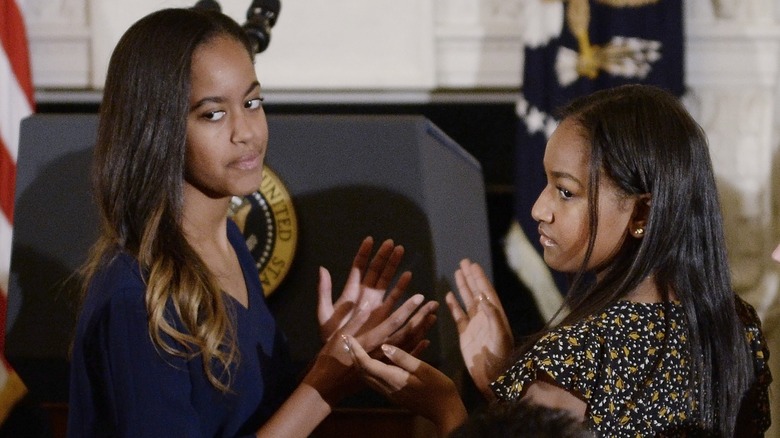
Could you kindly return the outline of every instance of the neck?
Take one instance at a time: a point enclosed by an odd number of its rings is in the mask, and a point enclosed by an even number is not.
[[[200,253],[205,248],[218,248],[225,249],[230,245],[227,240],[226,229],[227,215],[230,198],[211,198],[191,186],[185,184],[182,224],[183,231],[190,245]]]
[[[625,300],[636,302],[653,303],[664,301],[664,298],[655,281],[654,275],[649,275],[633,290],[624,297]],[[669,300],[676,300],[677,298],[674,291],[669,291]]]

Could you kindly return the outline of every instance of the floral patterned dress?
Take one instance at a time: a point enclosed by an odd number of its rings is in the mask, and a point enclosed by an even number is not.
[[[509,400],[521,397],[527,385],[538,379],[549,381],[577,395],[587,403],[586,422],[589,428],[600,436],[628,437],[685,436],[695,429],[696,407],[690,393],[692,373],[686,321],[681,303],[643,303],[620,301],[601,312],[573,325],[558,327],[544,336],[517,362],[490,385],[499,399]],[[755,407],[747,410],[751,429],[762,432],[770,425],[768,387],[771,377],[767,363],[768,353],[758,318],[753,308],[739,299],[740,315],[746,327],[746,338],[753,353],[756,377],[751,400]]]

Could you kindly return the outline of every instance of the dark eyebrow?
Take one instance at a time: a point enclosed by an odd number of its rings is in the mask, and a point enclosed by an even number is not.
[[[248,88],[246,92],[245,91],[245,96],[251,93],[256,89],[254,88],[260,88],[260,84],[259,81],[254,81]]]
[[[217,103],[221,103],[226,100],[222,97],[216,96],[210,96],[199,100],[199,101],[192,105],[190,111],[193,111],[200,107],[209,102]],[[260,88],[260,83],[257,81],[253,81],[251,85],[247,89],[244,95],[246,96],[253,92],[256,88]]]
[[[577,184],[581,187],[584,187],[583,183],[577,178],[571,174],[566,172],[557,171],[553,171],[552,170],[551,175],[559,179],[567,179],[571,180]]]

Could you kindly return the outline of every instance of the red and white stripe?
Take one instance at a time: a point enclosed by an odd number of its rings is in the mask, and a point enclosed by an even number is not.
[[[13,225],[13,207],[20,120],[34,112],[33,89],[25,24],[17,0],[0,0],[0,348],[4,345],[6,310]],[[9,374],[10,368],[2,355],[2,362],[4,366],[0,367],[0,421],[4,420],[3,409],[13,394],[8,393],[9,386],[16,386],[8,378],[19,379],[13,373]]]

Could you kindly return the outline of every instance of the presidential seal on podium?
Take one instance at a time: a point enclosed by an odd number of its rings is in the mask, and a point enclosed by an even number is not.
[[[245,238],[248,247],[255,261],[259,276],[266,296],[270,295],[284,279],[289,271],[295,255],[298,235],[297,220],[291,196],[278,175],[265,164],[261,184],[258,190],[244,197],[235,196],[231,201],[229,216],[238,226]]]

